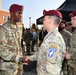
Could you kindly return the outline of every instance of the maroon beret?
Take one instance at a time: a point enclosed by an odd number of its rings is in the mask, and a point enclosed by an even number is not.
[[[57,10],[48,10],[50,11],[43,10],[43,15],[46,16],[47,15],[56,16],[60,18],[62,18],[62,14]]]
[[[74,11],[68,15],[71,17],[72,17],[76,16],[76,10]]]
[[[21,5],[16,4],[12,4],[10,7],[9,11],[15,13],[18,11],[22,11],[23,10],[23,6]]]

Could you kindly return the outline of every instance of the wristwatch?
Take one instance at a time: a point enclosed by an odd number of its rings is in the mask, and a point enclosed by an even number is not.
[[[21,56],[19,59],[19,62],[22,62],[23,60],[23,58]]]

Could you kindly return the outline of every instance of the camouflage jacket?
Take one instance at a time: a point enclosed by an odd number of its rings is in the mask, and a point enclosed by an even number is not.
[[[51,30],[45,37],[39,49],[39,51],[32,56],[30,56],[30,60],[33,60],[31,61],[36,60],[37,60],[37,71],[38,75],[60,75],[61,68],[62,66],[62,62],[64,58],[66,51],[66,47],[63,39],[61,35],[58,31],[58,28],[54,28],[56,29]]]
[[[0,70],[7,70],[14,69],[14,70],[18,68],[18,61],[19,57],[23,56],[22,55],[21,46],[21,40],[22,36],[21,38],[22,34],[22,29],[18,27],[15,28],[13,24],[12,25],[11,21],[9,21],[5,23],[1,26],[0,27]]]
[[[71,53],[72,59],[76,59],[76,31],[75,29],[72,33],[71,31],[72,35],[71,42],[70,43],[71,47],[69,51]]]
[[[68,31],[66,29],[62,29],[64,30],[60,31],[61,35],[62,35],[64,40],[67,47],[67,50],[69,50],[70,46],[70,41],[72,37],[72,34]]]

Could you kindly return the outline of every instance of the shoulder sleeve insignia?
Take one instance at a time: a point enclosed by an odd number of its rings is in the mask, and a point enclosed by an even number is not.
[[[54,55],[56,51],[56,48],[50,48],[49,50],[48,57],[52,58]]]
[[[55,53],[58,49],[58,44],[56,43],[50,43],[49,48],[48,57],[51,58],[53,57]]]

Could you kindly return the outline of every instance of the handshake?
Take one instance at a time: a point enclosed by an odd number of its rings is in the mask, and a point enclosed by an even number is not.
[[[31,61],[28,56],[24,56],[19,58],[19,64],[20,62],[26,64],[24,65],[29,65],[27,64],[31,62]]]

